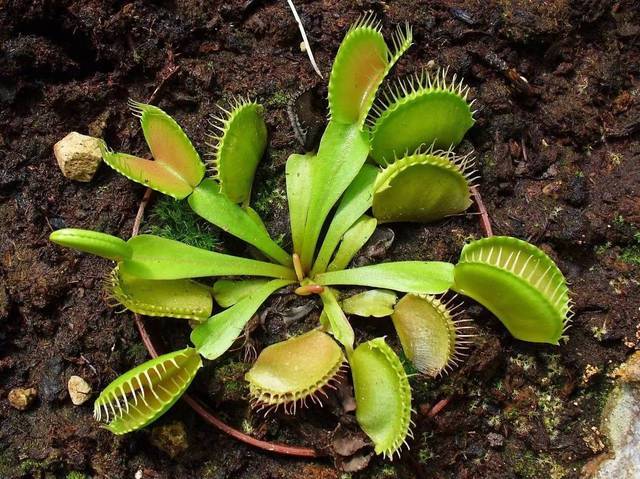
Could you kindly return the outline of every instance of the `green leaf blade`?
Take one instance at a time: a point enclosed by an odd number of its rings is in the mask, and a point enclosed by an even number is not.
[[[404,262],[392,262],[338,271],[324,273],[316,276],[315,281],[321,285],[343,285],[366,286],[420,294],[440,294],[449,289],[453,284],[453,273],[454,265],[444,262],[402,261]]]
[[[327,271],[337,271],[346,268],[357,253],[366,243],[373,233],[377,225],[377,220],[366,215],[363,215],[344,235],[342,240],[333,260],[328,266]]]
[[[352,326],[348,321],[337,300],[333,292],[326,287],[324,291],[320,294],[323,304],[327,319],[330,325],[330,331],[336,339],[339,342],[346,348],[347,352],[352,352],[354,343],[355,335]]]
[[[263,287],[269,280],[267,279],[250,279],[237,281],[221,279],[215,282],[213,288],[213,296],[215,300],[221,307],[226,308],[232,306],[241,300]]]
[[[373,199],[373,188],[379,171],[371,165],[365,164],[349,186],[341,199],[335,214],[330,224],[312,269],[311,276],[325,272],[332,256],[342,237],[347,231],[371,206]]]
[[[193,330],[191,334],[191,340],[200,355],[211,360],[216,359],[227,351],[238,337],[247,323],[266,299],[276,290],[293,283],[293,281],[285,280],[273,280],[258,288],[229,308],[213,316]]]
[[[168,280],[173,279],[194,278],[210,276],[230,276],[239,275],[294,279],[295,275],[293,270],[280,265],[223,254],[205,250],[191,246],[172,240],[151,235],[138,235],[127,242],[132,251],[131,257],[121,263],[120,267],[124,272],[142,279]]]
[[[132,253],[131,249],[124,240],[108,234],[95,231],[75,228],[66,228],[54,231],[50,235],[50,240],[56,244],[116,261],[124,260],[130,257]]]
[[[220,192],[220,188],[213,180],[207,179],[198,186],[188,198],[188,202],[193,211],[203,218],[227,232],[254,246],[268,256],[283,265],[288,266],[292,265],[291,256],[272,240],[264,228],[243,208],[229,199],[226,195]]]
[[[286,182],[291,231],[294,248],[294,252],[301,256],[304,241],[304,237],[312,186],[312,165],[316,160],[312,154],[303,155],[293,154],[289,156],[286,165]]]
[[[333,122],[329,122],[320,144],[317,156],[313,161],[311,170],[312,182],[301,259],[303,270],[310,271],[321,229],[330,211],[361,169],[367,157],[369,150],[368,136],[355,125],[344,125]]]

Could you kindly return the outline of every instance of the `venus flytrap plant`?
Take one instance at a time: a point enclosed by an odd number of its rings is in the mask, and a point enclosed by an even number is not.
[[[300,407],[319,403],[350,366],[357,404],[356,419],[373,442],[376,453],[393,458],[411,435],[411,392],[407,376],[398,356],[382,337],[359,344],[346,314],[391,318],[406,356],[424,376],[438,376],[457,364],[471,345],[473,332],[459,308],[437,296],[453,289],[474,298],[496,314],[514,336],[531,341],[556,343],[568,319],[568,293],[563,276],[547,256],[528,243],[508,238],[492,238],[467,244],[457,265],[435,261],[401,261],[349,268],[350,263],[380,222],[433,221],[464,211],[470,204],[470,186],[473,179],[471,156],[456,157],[453,149],[473,123],[467,88],[443,72],[403,82],[372,109],[378,87],[413,39],[410,28],[398,29],[389,48],[380,33],[380,26],[368,15],[351,27],[336,56],[329,83],[330,118],[317,152],[291,155],[286,163],[286,181],[293,249],[291,254],[273,241],[258,214],[249,206],[253,176],[266,144],[266,129],[260,104],[238,99],[217,119],[209,178],[204,178],[205,167],[183,130],[159,108],[132,102],[154,159],[148,160],[102,148],[106,163],[129,178],[179,199],[185,199],[196,214],[257,249],[265,257],[251,259],[205,250],[153,235],[139,235],[127,241],[102,233],[76,229],[58,230],[50,236],[54,242],[117,262],[107,284],[113,298],[130,310],[151,316],[167,316],[192,320],[194,327],[190,339],[194,346],[146,362],[112,382],[96,400],[96,415],[117,435],[145,426],[165,412],[184,392],[204,359],[215,360],[228,351],[269,295],[291,284],[299,296],[318,296],[323,306],[318,328],[266,347],[246,375],[253,405],[268,411],[279,408],[290,415]],[[340,285],[374,288],[342,299]],[[216,279],[212,288],[200,282],[212,277]],[[213,299],[222,310],[213,311]]]

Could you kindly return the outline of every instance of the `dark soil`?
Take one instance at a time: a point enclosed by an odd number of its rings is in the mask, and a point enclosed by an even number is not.
[[[173,458],[153,445],[162,435],[149,429],[116,438],[92,421],[90,403],[73,407],[65,389],[69,375],[81,375],[98,391],[118,375],[147,358],[131,316],[108,308],[101,284],[110,267],[109,262],[53,246],[46,238],[53,229],[74,225],[128,237],[143,190],[103,165],[89,185],[64,179],[55,162],[51,146],[72,130],[103,137],[115,149],[145,156],[147,150],[135,120],[125,108],[127,97],[144,101],[161,85],[153,100],[182,124],[200,151],[205,151],[206,120],[217,102],[238,94],[260,99],[266,106],[272,142],[257,176],[254,198],[275,236],[287,233],[283,167],[288,154],[300,150],[287,115],[287,103],[300,92],[323,85],[300,50],[299,31],[284,1],[207,2],[198,0],[113,2],[101,1],[0,0],[0,477],[75,477],[73,471],[93,477],[142,478],[344,478],[329,459],[290,460],[246,447],[206,424],[181,402],[158,423],[184,422],[189,448]],[[326,75],[346,28],[364,11],[373,10],[383,21],[385,33],[406,20],[414,26],[415,44],[397,66],[397,75],[417,72],[431,61],[465,77],[478,101],[478,120],[461,149],[477,151],[484,198],[496,233],[530,239],[554,257],[571,282],[577,314],[567,342],[556,348],[515,341],[491,315],[472,303],[468,310],[481,329],[477,348],[465,364],[446,378],[429,382],[413,377],[417,427],[411,449],[391,464],[375,457],[367,470],[352,477],[576,478],[585,462],[607,449],[598,430],[600,412],[611,382],[607,374],[639,345],[640,181],[640,5],[635,1],[505,1],[347,1],[297,2],[319,65]],[[323,446],[340,418],[336,405],[287,419],[280,415],[266,421],[247,412],[237,353],[219,367],[208,366],[192,390],[232,423],[266,439]],[[475,215],[469,214],[431,226],[393,226],[396,236],[386,258],[455,260],[465,240],[480,235]],[[309,326],[314,316],[288,326],[276,312],[286,298],[277,299],[255,337],[259,346]],[[26,412],[13,409],[5,398],[14,387],[37,387],[38,399]],[[164,336],[170,342],[186,335],[185,327]],[[370,335],[369,322],[356,320],[358,330]],[[431,408],[444,399],[447,406],[434,416]]]

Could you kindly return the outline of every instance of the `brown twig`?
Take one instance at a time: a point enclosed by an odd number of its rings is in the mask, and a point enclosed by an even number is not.
[[[146,208],[153,195],[153,191],[151,188],[147,188],[142,199],[137,212],[132,229],[131,237],[138,235],[141,224],[144,214]]]
[[[484,234],[487,237],[493,236],[493,234],[489,216],[483,201],[479,190],[477,186],[471,187],[471,192],[479,212],[480,224]],[[451,396],[441,400],[437,403],[428,411],[427,415],[429,418],[433,418],[447,406],[452,399]]]
[[[156,100],[158,95],[168,80],[172,78],[180,69],[180,65],[175,65],[170,68],[168,74],[164,75],[160,82],[151,95],[146,103],[152,104]],[[173,61],[171,59],[171,64]]]
[[[493,233],[488,213],[485,206],[477,186],[471,187],[471,192],[479,212],[480,216],[480,224],[484,234],[487,238],[493,236]]]
[[[441,400],[437,403],[431,409],[427,414],[428,418],[432,418],[434,417],[446,407],[451,400],[453,398],[449,397]]]

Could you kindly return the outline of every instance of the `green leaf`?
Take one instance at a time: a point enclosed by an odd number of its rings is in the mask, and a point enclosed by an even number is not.
[[[371,206],[373,198],[373,187],[379,171],[371,165],[365,164],[345,192],[341,199],[335,214],[330,224],[319,252],[312,269],[311,276],[326,271],[329,261],[342,237],[346,232]]]
[[[335,296],[330,289],[326,288],[320,295],[327,318],[330,325],[330,331],[336,339],[339,342],[345,347],[348,353],[353,350],[353,346],[355,338],[354,331],[337,301]]]
[[[105,144],[101,145],[102,158],[106,164],[119,173],[131,180],[141,184],[154,190],[172,197],[176,199],[184,199],[193,191],[193,187],[178,174],[168,166],[157,161],[148,160],[124,153],[118,153],[111,150]]]
[[[268,233],[268,232],[267,228],[259,214],[254,209],[249,206],[245,206],[247,207],[243,207],[243,209],[250,218],[263,230]]]
[[[397,60],[412,43],[412,34],[410,28],[398,28],[393,40],[395,51],[391,51],[386,44],[380,30],[379,25],[372,16],[364,16],[353,25],[345,36],[336,55],[329,80],[328,93],[331,119],[341,123],[349,123],[362,125],[373,102],[377,89],[386,75]]]
[[[267,131],[263,116],[264,109],[261,104],[242,99],[235,99],[231,107],[231,112],[221,108],[224,113],[224,118],[216,118],[220,124],[214,126],[221,134],[211,134],[212,140],[217,141],[211,163],[214,173],[214,178],[220,183],[220,191],[224,194],[233,202],[247,205],[249,201],[256,168],[263,155],[266,146],[267,136]]]
[[[327,313],[325,309],[323,309],[319,317],[319,323],[323,331],[330,331],[331,329],[331,325],[328,318]]]
[[[403,261],[405,262],[392,262],[338,271],[324,273],[316,276],[313,281],[321,285],[344,285],[365,286],[389,289],[396,291],[430,294],[436,294],[443,293],[453,285],[453,264],[443,262]]]
[[[191,340],[200,355],[210,360],[216,359],[229,349],[233,343],[238,337],[247,323],[266,299],[276,290],[293,283],[293,281],[285,280],[273,280],[258,288],[231,307],[213,316],[195,328],[191,334]]]
[[[149,316],[157,316],[190,319],[196,321],[201,321],[208,318],[211,314],[213,305],[210,288],[197,282],[185,279],[169,280],[153,280],[141,279],[124,273],[117,268],[112,273],[108,287],[110,292],[118,302],[131,311]]]
[[[101,146],[102,157],[109,166],[130,179],[178,199],[185,198],[202,179],[205,171],[204,165],[195,149],[182,129],[172,118],[159,108],[151,105],[130,101],[130,106],[134,114],[140,118],[144,135],[153,157],[154,161],[147,160],[123,153],[115,153],[107,148],[104,142]]]
[[[239,301],[250,295],[265,285],[270,280],[266,279],[252,279],[235,281],[222,279],[217,281],[216,281],[213,287],[213,296],[215,300],[221,307],[226,308],[235,304]]]
[[[262,225],[258,223],[254,217],[243,208],[232,201],[225,195],[220,192],[220,187],[213,180],[207,179],[198,186],[188,198],[189,205],[198,215],[227,232],[254,246],[268,256],[281,264],[288,266],[292,265],[291,256],[272,240]]]
[[[124,434],[144,427],[162,416],[184,393],[202,366],[202,360],[193,348],[188,348],[169,353],[150,360],[120,376],[106,387],[94,403],[94,418],[107,422],[106,428],[116,435]]]
[[[445,149],[458,145],[470,127],[474,124],[473,115],[470,105],[467,101],[468,87],[464,87],[461,81],[457,84],[455,74],[450,83],[446,77],[447,71],[438,71],[434,79],[424,72],[420,75],[398,83],[385,95],[386,99],[375,105],[373,109],[378,115],[371,127],[371,156],[383,166],[408,153],[414,151],[422,145],[432,145],[436,148]]]
[[[90,230],[71,228],[67,228],[54,231],[50,235],[49,239],[56,244],[116,261],[119,261],[130,257],[132,253],[131,249],[123,239],[107,234]]]
[[[376,317],[376,318],[388,316],[392,314],[394,310],[394,306],[397,301],[397,295],[393,291],[377,289],[373,289],[354,295],[341,301],[342,310],[348,314],[352,314],[364,317]]]
[[[158,280],[236,275],[259,276],[278,278],[295,279],[295,274],[293,270],[280,265],[223,254],[204,250],[175,241],[151,235],[138,235],[127,242],[132,252],[131,257],[121,263],[120,268],[124,272],[143,279],[153,279]]]
[[[329,122],[321,141],[317,156],[312,162],[312,182],[301,259],[302,266],[306,273],[310,270],[320,232],[327,216],[340,197],[356,176],[366,160],[369,149],[367,134],[363,132],[355,125],[344,125],[333,122]]]
[[[458,292],[474,299],[491,311],[507,328],[515,338],[532,342],[558,344],[560,338],[570,321],[571,307],[568,290],[564,276],[552,260],[540,249],[524,241],[509,237],[494,236],[467,244],[462,251],[459,263],[455,266],[455,284],[453,288]]]
[[[405,221],[410,222],[430,222],[439,220],[447,216],[464,212],[471,204],[470,183],[475,172],[472,168],[473,161],[469,156],[457,157],[451,152],[431,151],[423,154],[414,154],[396,161],[381,171],[376,181],[373,202],[373,214],[381,223]]]
[[[411,389],[404,369],[398,357],[382,338],[376,338],[358,346],[349,358],[353,379],[356,403],[356,419],[364,431],[374,443],[376,454],[382,454],[386,457],[391,457],[401,448],[410,432],[411,416]]]
[[[377,224],[377,220],[366,215],[363,215],[344,235],[334,258],[328,267],[328,271],[336,271],[346,268],[358,251],[364,246],[375,230]]]
[[[292,238],[294,247],[294,252],[301,254],[304,240],[304,236],[312,184],[312,165],[315,160],[314,156],[310,154],[303,155],[293,154],[289,156],[286,165],[286,182]]]
[[[161,109],[151,105],[130,101],[130,106],[134,114],[139,117],[145,138],[155,161],[164,165],[182,178],[192,187],[198,186],[204,175],[205,168],[197,152],[189,139],[178,123]]]

